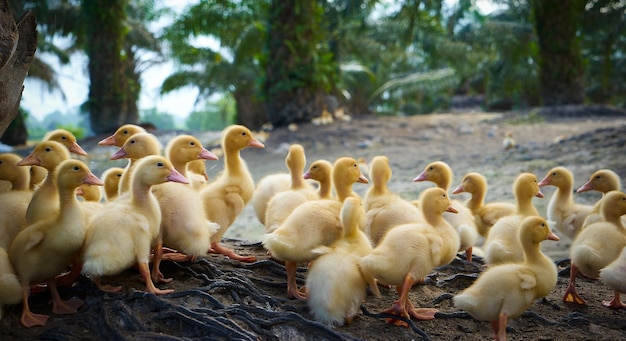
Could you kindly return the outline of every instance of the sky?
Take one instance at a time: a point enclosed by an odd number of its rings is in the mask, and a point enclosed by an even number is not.
[[[41,120],[50,113],[57,111],[64,113],[72,110],[86,101],[88,94],[89,82],[87,68],[88,59],[83,53],[72,55],[69,65],[60,65],[56,58],[42,57],[54,66],[58,73],[58,80],[64,96],[59,91],[49,92],[46,86],[40,82],[28,79],[25,81],[22,99],[22,107],[29,111],[33,116]],[[149,68],[143,72],[141,77],[142,89],[139,102],[139,110],[156,108],[160,112],[167,112],[182,121],[194,110],[194,105],[198,93],[197,89],[191,87],[185,88],[161,95],[159,89],[164,79],[176,70],[173,61],[169,61]],[[196,2],[199,0],[161,0],[163,6],[169,7],[179,13],[188,5]],[[488,13],[497,8],[490,0],[477,0],[477,5],[483,13]],[[446,4],[452,6],[459,0],[445,0]],[[167,19],[158,23],[156,27],[167,25]]]

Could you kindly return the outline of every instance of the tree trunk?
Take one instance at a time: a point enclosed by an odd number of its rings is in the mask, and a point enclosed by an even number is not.
[[[138,119],[138,113],[132,112],[128,105],[129,87],[124,59],[130,57],[124,54],[123,44],[127,31],[124,27],[126,0],[83,0],[82,6],[88,23],[86,27],[87,42],[86,51],[89,58],[88,68],[90,81],[88,100],[88,106],[91,128],[96,133],[108,133],[113,131],[121,125],[128,123],[136,123]]]
[[[267,116],[262,108],[262,103],[257,100],[253,89],[245,90],[241,90],[237,89],[233,94],[236,103],[237,123],[245,126],[251,129],[256,130],[260,129],[262,125],[268,122]]]
[[[23,89],[23,83],[33,59],[37,46],[37,38],[36,21],[31,12],[27,12],[16,22],[11,11],[7,0],[0,0],[0,136],[3,136],[9,125],[18,114],[20,101]],[[26,142],[27,133],[23,124],[18,135],[22,137],[23,141],[12,141],[17,144]]]
[[[532,0],[535,27],[539,42],[540,65],[540,75],[541,97],[544,105],[582,104],[584,97],[584,69],[582,60],[580,39],[577,37],[578,23],[580,16],[584,10],[585,2],[580,0],[565,1],[553,0]]]

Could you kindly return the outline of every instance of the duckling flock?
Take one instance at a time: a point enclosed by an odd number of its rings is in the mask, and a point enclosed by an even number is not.
[[[488,181],[480,173],[467,173],[451,194],[468,193],[472,196],[465,203],[449,199],[453,170],[441,160],[430,163],[413,181],[430,181],[437,186],[422,191],[417,199],[408,201],[386,187],[392,173],[387,156],[373,157],[365,178],[357,160],[346,156],[333,161],[317,160],[307,168],[304,147],[292,143],[284,162],[290,172],[267,175],[256,184],[239,152],[245,148],[265,148],[248,128],[236,124],[222,131],[223,172],[214,179],[207,178],[205,161],[219,159],[191,135],[177,135],[163,149],[154,135],[135,125],[124,125],[98,145],[119,147],[110,159],[129,159],[126,168],[110,167],[98,179],[84,162],[70,157],[70,153],[86,155],[72,134],[62,129],[51,132],[24,158],[12,153],[0,154],[0,179],[12,184],[0,197],[0,318],[2,306],[22,303],[21,325],[28,327],[45,325],[48,316],[32,312],[28,304],[30,292],[50,290],[53,314],[73,314],[85,303],[78,299],[62,301],[56,286],[70,285],[82,274],[90,278],[100,290],[114,292],[123,289],[100,281],[136,265],[149,293],[164,295],[174,291],[156,286],[171,281],[158,270],[162,259],[185,262],[213,252],[243,262],[255,262],[256,257],[240,255],[220,243],[223,236],[249,202],[266,231],[261,243],[272,258],[285,264],[288,297],[306,301],[316,320],[334,326],[350,322],[363,302],[380,296],[379,285],[395,286],[399,297],[385,313],[403,318],[388,318],[389,324],[406,325],[405,319],[428,320],[435,318],[436,308],[416,307],[409,298],[409,291],[437,267],[451,263],[461,252],[469,263],[476,252],[482,256],[488,266],[474,283],[453,298],[454,305],[478,320],[490,322],[497,340],[505,340],[507,321],[522,314],[536,300],[547,296],[557,285],[557,265],[539,249],[543,240],[559,240],[559,235],[572,240],[570,282],[562,301],[582,305],[587,303],[576,291],[575,282],[578,275],[600,280],[615,291],[613,299],[601,303],[610,308],[624,308],[619,295],[626,290],[626,229],[621,218],[626,212],[626,200],[618,174],[605,168],[597,171],[576,192],[596,190],[604,194],[594,206],[575,203],[573,174],[562,166],[550,170],[541,181],[532,173],[521,173],[512,184],[516,202],[485,202]],[[541,186],[556,186],[544,219],[533,205],[532,198],[543,197]],[[298,288],[296,274],[298,263],[308,263],[305,287]],[[351,190],[355,183],[371,184],[362,197]]]

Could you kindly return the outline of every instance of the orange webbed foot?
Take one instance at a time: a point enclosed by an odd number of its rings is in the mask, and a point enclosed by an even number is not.
[[[621,301],[619,292],[615,292],[613,300],[609,301],[603,301],[602,303],[605,307],[613,309],[622,309],[626,308],[626,305],[622,302]]]
[[[49,318],[49,316],[47,315],[39,314],[35,314],[29,311],[29,312],[22,313],[21,317],[20,322],[24,327],[29,328],[36,326],[44,326]]]
[[[84,305],[84,301],[79,299],[71,299],[67,301],[60,301],[53,302],[52,312],[55,314],[73,314],[77,312],[78,308]]]
[[[257,261],[255,256],[242,256],[236,253],[232,250],[217,243],[212,243],[210,248],[209,253],[221,254],[231,259],[243,262],[250,263]]]

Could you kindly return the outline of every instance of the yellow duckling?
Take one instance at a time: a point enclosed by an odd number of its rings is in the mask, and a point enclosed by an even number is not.
[[[304,179],[309,179],[314,180],[318,182],[318,191],[317,191],[319,199],[331,199],[333,195],[332,190],[332,169],[333,165],[329,161],[325,160],[317,160],[311,164],[308,170],[303,176]]]
[[[598,200],[585,220],[583,224],[583,228],[595,222],[602,221],[603,219],[601,211],[601,205],[606,193],[616,190],[621,191],[621,178],[613,171],[609,169],[600,169],[592,174],[589,180],[579,188],[575,192],[580,193],[593,190],[594,191],[598,191],[602,193],[602,197]]]

